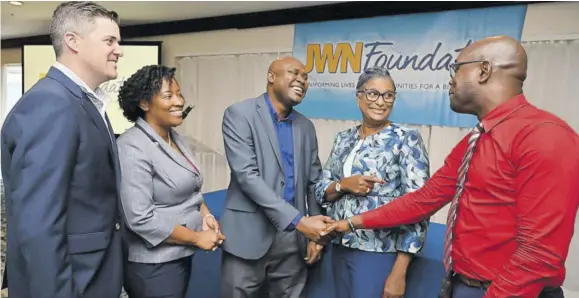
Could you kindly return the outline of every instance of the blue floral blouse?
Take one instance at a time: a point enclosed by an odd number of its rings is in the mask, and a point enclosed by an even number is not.
[[[429,177],[429,160],[425,145],[418,131],[396,123],[392,123],[378,133],[367,137],[363,140],[353,160],[352,165],[351,175],[374,175],[387,182],[383,184],[376,184],[369,194],[363,197],[346,194],[334,202],[328,202],[324,200],[325,191],[331,183],[344,178],[344,164],[347,157],[360,139],[357,126],[341,132],[335,138],[332,151],[324,167],[321,180],[316,184],[315,193],[318,202],[326,207],[327,215],[338,221],[387,204],[398,197],[421,188]],[[414,224],[401,226],[396,228],[376,230],[358,230],[354,233],[345,234],[343,238],[336,240],[344,246],[365,251],[376,252],[394,252],[401,251],[415,254],[420,252],[425,242],[428,220]]]

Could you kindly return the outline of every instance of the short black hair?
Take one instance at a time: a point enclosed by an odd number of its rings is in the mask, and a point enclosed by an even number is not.
[[[154,95],[158,94],[160,92],[164,79],[171,83],[175,75],[176,68],[170,68],[166,66],[158,65],[149,65],[143,67],[125,81],[119,90],[118,97],[119,106],[123,110],[123,114],[130,122],[134,122],[139,118],[144,118],[144,112],[140,107],[141,100],[145,100],[151,102]]]

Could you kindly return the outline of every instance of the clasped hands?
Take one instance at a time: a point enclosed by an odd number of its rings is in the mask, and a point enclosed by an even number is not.
[[[319,215],[315,215],[317,216],[303,217],[297,225],[297,229],[308,239],[321,245],[325,245],[333,239],[349,232],[350,230],[348,222],[344,220],[336,221],[327,216]]]
[[[202,223],[202,232],[199,232],[201,236],[198,241],[197,246],[202,249],[208,251],[215,251],[223,242],[225,240],[225,236],[221,233],[219,223],[213,215],[209,214],[203,218]]]
[[[335,221],[329,217],[321,215],[315,215],[317,216],[303,217],[295,228],[311,241],[308,245],[307,250],[307,255],[305,259],[306,263],[311,265],[317,262],[320,258],[323,247],[333,239],[347,232],[343,226],[342,221]],[[348,226],[347,220],[345,225]]]

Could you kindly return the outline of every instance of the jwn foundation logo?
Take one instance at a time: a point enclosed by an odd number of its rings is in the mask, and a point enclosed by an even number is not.
[[[448,69],[448,65],[454,61],[455,55],[473,42],[469,39],[464,47],[457,49],[452,49],[445,53],[440,48],[445,48],[442,42],[438,42],[432,51],[427,49],[418,53],[415,52],[406,54],[395,50],[395,42],[378,41],[369,43],[358,42],[352,43],[346,42],[342,43],[310,44],[306,45],[306,70],[308,73],[314,71],[317,73],[359,73],[364,69],[375,66],[380,66],[391,70],[395,69],[399,70],[410,69],[417,71],[432,71]]]

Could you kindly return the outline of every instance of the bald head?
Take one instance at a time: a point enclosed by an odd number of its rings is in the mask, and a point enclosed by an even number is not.
[[[269,67],[267,77],[267,90],[271,100],[278,102],[288,108],[290,108],[300,103],[306,94],[308,87],[308,75],[305,71],[305,66],[298,59],[291,57],[281,57],[274,60]]]
[[[478,115],[479,120],[491,110],[507,100],[523,92],[522,87],[527,75],[527,56],[525,50],[518,41],[507,36],[493,36],[476,41],[461,51],[451,69],[450,94],[450,107],[454,112]]]
[[[268,72],[279,73],[279,71],[284,69],[288,65],[297,66],[301,66],[301,68],[304,68],[304,66],[300,61],[293,57],[280,57],[274,60],[270,65],[268,69]]]
[[[483,60],[490,61],[493,68],[504,70],[505,74],[520,82],[522,84],[527,75],[527,57],[526,52],[518,41],[508,36],[493,36],[475,42],[467,47],[460,53],[459,58],[465,57],[466,60]]]

